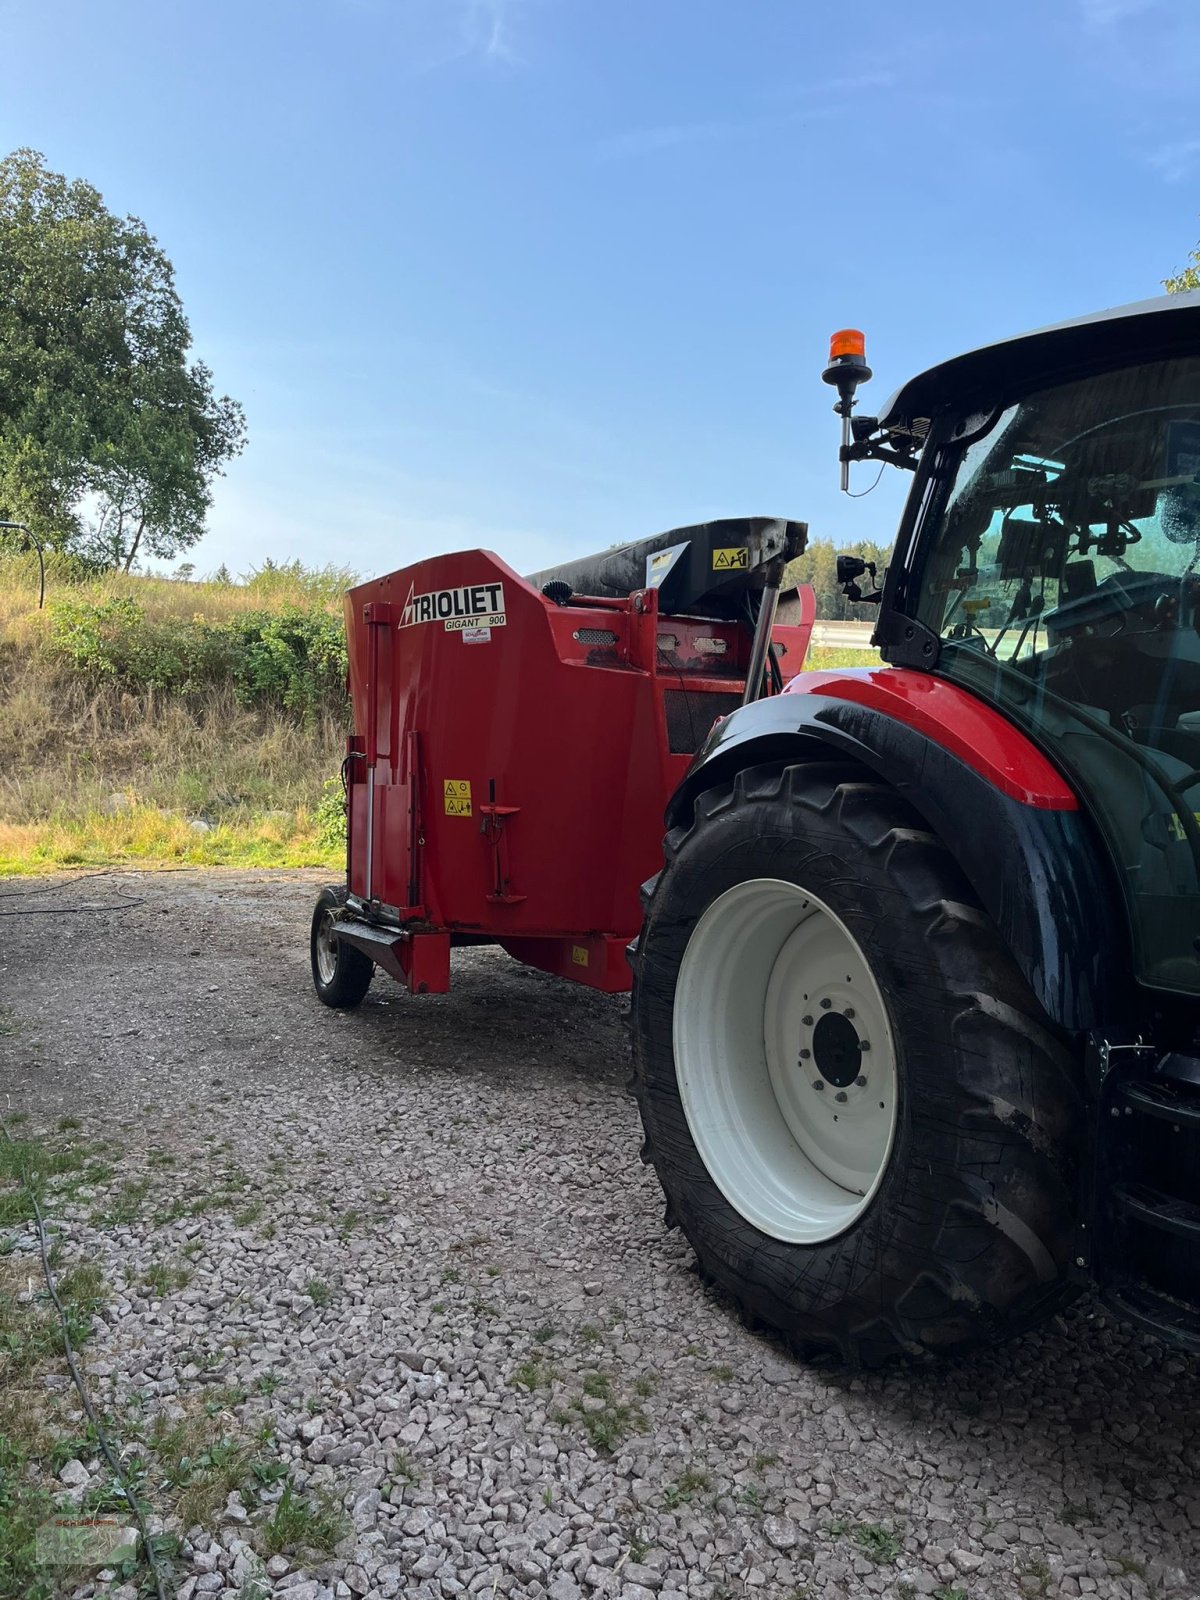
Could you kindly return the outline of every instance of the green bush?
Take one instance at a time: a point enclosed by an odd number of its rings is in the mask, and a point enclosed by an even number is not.
[[[345,848],[347,836],[347,821],[346,798],[340,773],[326,780],[323,786],[322,794],[316,810],[317,837],[320,847],[331,849]]]
[[[341,619],[323,611],[304,611],[292,606],[279,612],[250,612],[224,625],[222,631],[232,643],[232,672],[239,699],[246,705],[274,703],[305,716],[344,700],[347,658],[344,628]]]
[[[93,683],[110,682],[137,692],[152,689],[187,694],[232,683],[239,702],[247,707],[279,706],[306,721],[326,710],[338,713],[345,708],[346,647],[342,621],[324,610],[254,611],[220,623],[196,617],[150,620],[138,599],[123,595],[98,602],[67,596],[52,602],[47,646],[53,656]]]
[[[93,682],[113,682],[129,688],[191,692],[227,679],[235,668],[231,643],[220,629],[195,620],[165,618],[151,622],[139,601],[131,596],[116,596],[98,603],[68,596],[51,603],[48,647],[53,655]]]

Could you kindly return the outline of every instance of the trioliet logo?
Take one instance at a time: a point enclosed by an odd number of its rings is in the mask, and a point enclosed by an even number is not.
[[[405,602],[399,628],[441,620],[447,631],[504,626],[506,622],[503,588],[499,582],[415,594],[411,586]]]

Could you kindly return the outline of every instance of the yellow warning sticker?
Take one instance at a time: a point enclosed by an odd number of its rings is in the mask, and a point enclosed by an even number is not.
[[[444,783],[444,807],[446,816],[471,817],[472,811],[471,786],[469,780],[456,780],[446,779]]]
[[[1188,838],[1188,833],[1181,817],[1174,813],[1167,820],[1167,830],[1170,837],[1177,842],[1185,842]],[[1200,812],[1193,813],[1198,824],[1200,824]]]
[[[586,947],[575,945],[572,948],[571,957],[573,964],[583,967],[589,966],[589,953]]]
[[[715,548],[712,553],[712,564],[713,570],[724,570],[747,569],[749,564],[748,557],[749,553],[747,547]]]

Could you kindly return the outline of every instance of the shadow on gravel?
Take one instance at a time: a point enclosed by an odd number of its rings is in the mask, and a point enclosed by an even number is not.
[[[481,1073],[499,1082],[518,1072],[526,1082],[531,1069],[542,1078],[585,1076],[591,1083],[623,1086],[628,1076],[628,996],[606,995],[523,966],[496,950],[475,950],[456,953],[452,960],[451,991],[441,996],[413,997],[379,974],[362,1007],[347,1018],[369,1065],[391,1071],[418,1061],[422,1072]]]
[[[992,1469],[1002,1478],[1036,1474],[1052,1457],[1096,1482],[1120,1485],[1133,1503],[1161,1500],[1164,1485],[1178,1486],[1181,1471],[1191,1477],[1200,1463],[1200,1365],[1181,1353],[1110,1318],[1091,1296],[1043,1328],[978,1356],[945,1362],[906,1363],[866,1374],[831,1365],[822,1369],[826,1383],[842,1391],[865,1393],[873,1410],[908,1428],[951,1426],[956,1434],[988,1438]],[[1087,1522],[1087,1506],[1070,1506],[1069,1484],[1064,1482],[1063,1502],[1076,1521]],[[1062,1505],[1045,1507],[1047,1516],[1059,1516]]]

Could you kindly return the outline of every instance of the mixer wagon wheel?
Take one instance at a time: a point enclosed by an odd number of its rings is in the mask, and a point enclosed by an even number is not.
[[[342,888],[326,887],[320,893],[313,915],[310,939],[310,950],[313,982],[318,997],[325,1005],[339,1009],[351,1009],[362,1001],[370,985],[374,972],[374,963],[362,952],[337,938],[332,927],[345,906],[346,892]]]
[[[831,763],[757,767],[698,797],[694,821],[667,837],[665,870],[649,889],[646,918],[634,959],[634,1081],[650,1160],[705,1275],[732,1295],[749,1321],[774,1327],[798,1348],[834,1347],[848,1360],[872,1365],[900,1352],[955,1352],[991,1343],[1036,1324],[1072,1296],[1066,1273],[1074,1248],[1077,1150],[1085,1132],[1080,1073],[947,851],[900,795],[860,769]]]

